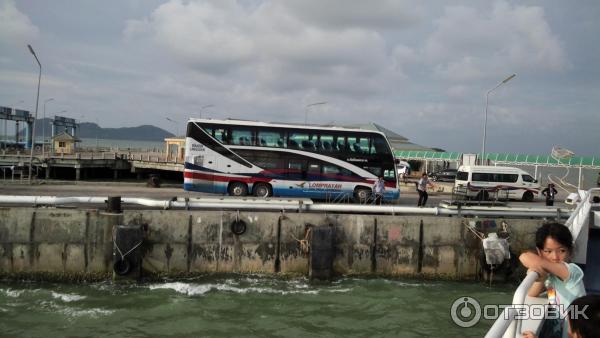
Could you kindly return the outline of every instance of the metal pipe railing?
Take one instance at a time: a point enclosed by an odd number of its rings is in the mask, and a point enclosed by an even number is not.
[[[535,281],[539,278],[539,274],[534,271],[529,271],[525,278],[520,284],[513,296],[512,306],[506,307],[494,323],[485,336],[485,338],[498,338],[505,337],[516,338],[518,333],[521,337],[520,329],[521,325],[520,321],[515,322],[515,318],[518,312],[517,307],[523,305],[528,291]]]
[[[134,197],[122,197],[122,204],[133,204],[151,207],[159,207],[164,209],[179,208],[237,210],[241,209],[248,210],[278,211],[285,210],[300,212],[327,212],[350,213],[403,215],[435,215],[452,216],[456,215],[475,216],[543,217],[566,217],[570,216],[570,211],[558,209],[534,208],[525,209],[519,208],[512,209],[508,208],[502,208],[494,210],[488,207],[483,209],[473,208],[449,209],[437,207],[424,208],[403,206],[353,205],[327,204],[313,204],[311,200],[301,199],[250,199],[228,198],[212,198],[186,199],[178,198],[162,200]],[[24,196],[0,195],[0,203],[9,204],[58,205],[70,203],[91,204],[104,204],[109,197],[67,197],[45,196]]]

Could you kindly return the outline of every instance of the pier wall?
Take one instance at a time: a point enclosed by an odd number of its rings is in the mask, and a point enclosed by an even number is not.
[[[336,275],[371,275],[397,277],[414,277],[456,279],[473,279],[478,272],[481,242],[467,228],[468,221],[485,222],[493,232],[503,219],[479,219],[455,217],[293,213],[163,210],[130,210],[117,214],[94,210],[42,208],[0,208],[0,277],[52,280],[92,280],[108,278],[112,275],[113,261],[113,230],[116,225],[144,225],[145,239],[141,246],[143,275],[147,277],[169,276],[174,277],[210,273],[252,273],[294,275],[307,275],[309,268],[309,256],[306,249],[310,244],[311,230],[320,226],[333,227],[335,232],[333,270]],[[511,252],[518,253],[533,246],[533,233],[544,221],[537,219],[506,219],[511,235]],[[233,234],[231,224],[239,219],[245,222],[246,230],[242,235]]]

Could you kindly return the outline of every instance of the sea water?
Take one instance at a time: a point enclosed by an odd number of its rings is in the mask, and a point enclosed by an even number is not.
[[[313,284],[306,279],[278,279],[262,276],[224,276],[128,285],[118,285],[107,282],[88,284],[65,284],[0,282],[0,336],[5,337],[420,337],[482,337],[491,325],[492,321],[481,321],[471,328],[460,327],[453,322],[451,312],[453,301],[469,296],[483,304],[505,304],[511,301],[514,286],[506,285],[489,286],[476,282],[461,282],[344,278],[326,283]]]

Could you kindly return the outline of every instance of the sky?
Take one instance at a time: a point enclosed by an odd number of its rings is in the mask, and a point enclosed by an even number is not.
[[[181,135],[189,117],[228,118],[283,122],[344,125],[374,121],[420,145],[467,153],[481,152],[488,91],[486,152],[548,155],[554,145],[569,149],[579,156],[600,156],[600,37],[600,2],[595,0],[566,1],[556,0],[519,1],[303,0],[209,0],[187,1],[131,0],[79,1],[0,0],[0,105],[35,111],[38,67],[26,44],[31,44],[42,64],[39,116],[47,116],[61,115],[111,128],[151,124]],[[494,90],[511,73],[517,76]]]

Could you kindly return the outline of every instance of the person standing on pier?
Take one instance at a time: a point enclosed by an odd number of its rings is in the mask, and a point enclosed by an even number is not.
[[[374,203],[377,205],[382,205],[384,192],[385,190],[385,183],[382,176],[380,176],[373,186],[374,199]]]
[[[558,192],[555,188],[553,183],[551,183],[544,189],[543,189],[541,193],[545,196],[546,200],[546,206],[553,206],[555,196]]]
[[[423,173],[417,184],[417,190],[419,194],[418,207],[424,207],[426,203],[428,198],[427,187],[434,188],[434,186],[430,181],[426,173]]]

